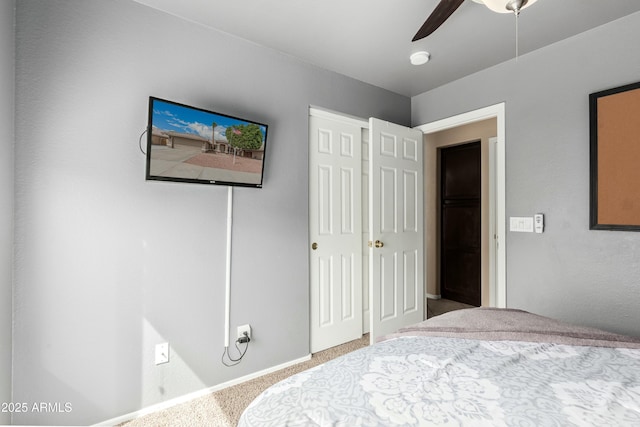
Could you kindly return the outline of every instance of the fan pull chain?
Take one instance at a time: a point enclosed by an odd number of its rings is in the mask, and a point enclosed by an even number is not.
[[[520,14],[516,13],[516,24],[515,28],[516,32],[516,56],[516,62],[518,62],[519,50],[519,30],[518,25],[519,19],[519,15]]]

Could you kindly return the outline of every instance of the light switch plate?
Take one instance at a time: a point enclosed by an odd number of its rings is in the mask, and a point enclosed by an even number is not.
[[[510,231],[517,232],[534,232],[534,222],[532,217],[510,217]]]

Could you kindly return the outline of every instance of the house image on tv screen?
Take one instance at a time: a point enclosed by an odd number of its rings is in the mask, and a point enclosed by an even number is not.
[[[159,99],[150,97],[147,154],[147,179],[261,187],[263,178],[264,159],[267,131],[267,125]]]

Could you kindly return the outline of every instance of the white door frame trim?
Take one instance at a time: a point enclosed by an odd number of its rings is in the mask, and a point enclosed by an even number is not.
[[[365,129],[368,129],[369,124],[368,120],[367,120],[354,116],[347,115],[342,113],[336,112],[318,107],[310,106],[309,109],[309,116],[320,117],[336,121],[342,122],[359,126]]]
[[[506,191],[505,124],[505,113],[506,107],[504,102],[414,127],[426,134],[432,133],[487,119],[496,118],[497,122],[497,135],[496,172],[495,170],[497,192],[496,197],[497,248],[496,259],[497,268],[495,280],[490,283],[490,304],[494,307],[506,308],[506,230],[505,197]]]

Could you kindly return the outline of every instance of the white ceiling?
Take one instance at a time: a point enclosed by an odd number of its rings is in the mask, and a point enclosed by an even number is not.
[[[515,57],[516,49],[516,22],[514,15],[494,13],[484,6],[468,0],[433,34],[417,42],[410,40],[440,0],[134,0],[140,3],[219,30],[296,57],[304,61],[407,96],[413,96]],[[519,55],[524,54],[633,13],[640,11],[640,0],[539,0],[521,13],[518,24]],[[431,52],[431,61],[421,67],[409,64],[409,55],[419,49]]]

